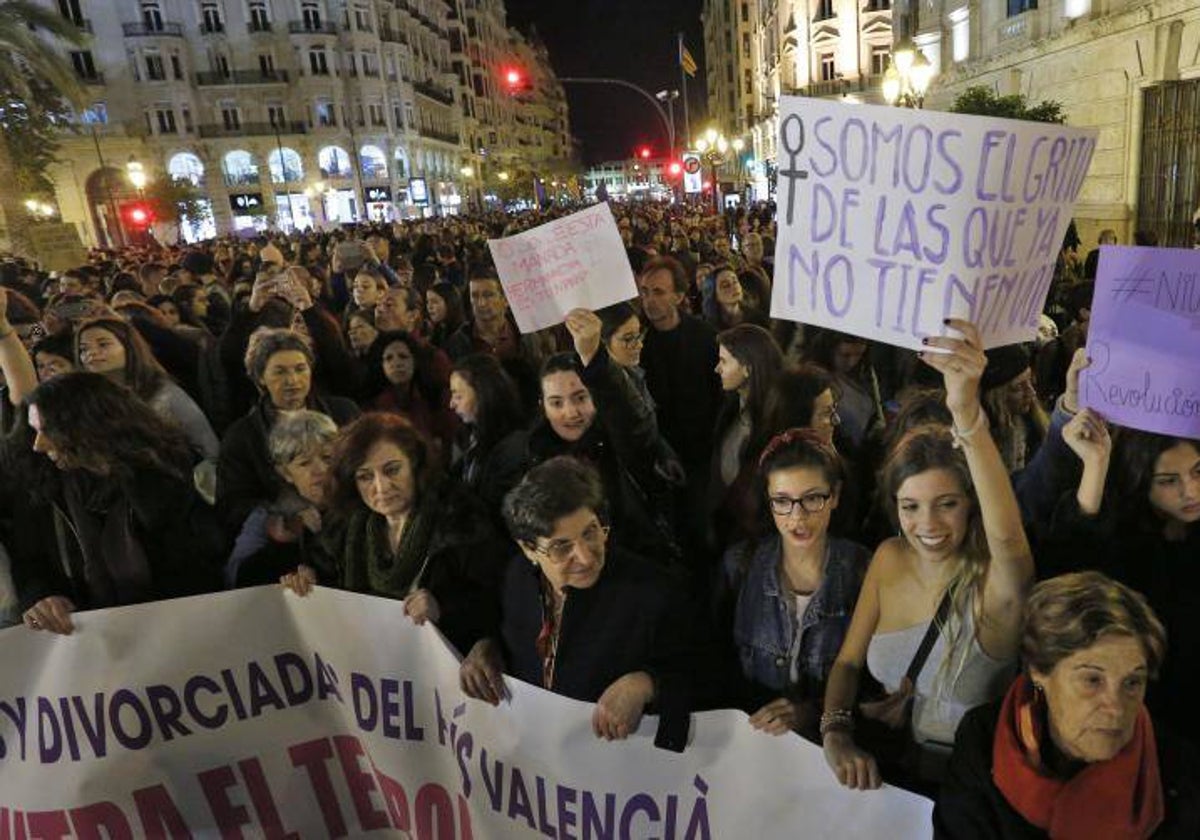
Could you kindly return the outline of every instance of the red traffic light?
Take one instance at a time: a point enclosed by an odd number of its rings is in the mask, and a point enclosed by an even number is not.
[[[683,171],[683,165],[678,161],[671,161],[668,166],[668,174],[673,177],[677,177],[681,175]]]
[[[505,85],[510,92],[515,92],[525,87],[525,78],[523,73],[518,67],[508,67],[503,70],[502,77]]]
[[[639,150],[638,155],[643,159],[649,159],[652,153],[650,147],[646,146],[642,146]]]
[[[137,229],[141,229],[149,227],[154,222],[154,215],[148,205],[142,202],[135,202],[124,205],[122,209],[122,214],[126,223],[130,228]]]

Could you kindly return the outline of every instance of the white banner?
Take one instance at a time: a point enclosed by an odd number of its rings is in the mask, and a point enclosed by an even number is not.
[[[74,636],[56,637],[19,628],[0,632],[0,837],[261,837],[284,840],[301,837],[532,838],[915,838],[931,836],[930,802],[897,789],[855,793],[837,786],[818,748],[795,736],[775,737],[754,731],[739,711],[694,715],[693,741],[682,755],[653,747],[655,721],[648,718],[627,742],[599,742],[590,731],[591,707],[510,680],[511,699],[496,708],[465,698],[458,687],[456,657],[434,629],[411,626],[397,602],[322,589],[305,599],[270,587],[76,615]]]
[[[1033,340],[1052,280],[1056,261],[1096,145],[1097,132],[1050,124],[791,97],[782,97],[777,178],[778,226],[771,316],[830,328],[902,347],[921,349],[924,336],[945,334],[944,319],[954,317],[975,321],[987,347]]]
[[[580,307],[593,310],[637,297],[637,288],[619,231],[607,203],[602,203],[512,236],[487,242],[519,331],[529,333],[562,323],[569,310]]]

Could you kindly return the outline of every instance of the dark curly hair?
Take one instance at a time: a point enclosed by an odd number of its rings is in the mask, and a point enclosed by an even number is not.
[[[138,471],[149,470],[168,473],[180,478],[190,477],[193,460],[192,450],[182,430],[162,417],[131,390],[99,374],[72,371],[41,383],[28,397],[28,406],[37,408],[42,434],[49,438],[68,464],[89,472],[114,475],[118,480],[127,481]]]
[[[408,421],[395,413],[367,412],[342,429],[334,442],[331,467],[327,479],[326,496],[332,516],[338,520],[344,520],[364,505],[359,492],[355,475],[373,446],[381,442],[394,443],[409,459],[415,483],[414,501],[418,500],[423,493],[439,485],[442,479],[428,439]]]
[[[520,543],[532,545],[541,537],[548,537],[553,531],[555,522],[583,508],[591,509],[603,522],[607,522],[607,505],[600,475],[594,467],[570,456],[556,456],[531,469],[514,489],[506,495],[503,506],[504,520],[513,539]]]
[[[475,392],[476,410],[472,432],[481,451],[488,451],[511,432],[523,425],[526,419],[517,385],[495,357],[485,354],[471,354],[459,360],[452,369],[452,374],[457,373]]]

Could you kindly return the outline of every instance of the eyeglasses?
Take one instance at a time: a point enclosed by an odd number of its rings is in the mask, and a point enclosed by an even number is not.
[[[617,341],[627,348],[632,348],[640,344],[643,344],[648,333],[648,329],[644,329],[639,332],[623,335],[616,338]]]
[[[831,493],[812,492],[798,498],[781,495],[769,497],[770,508],[773,514],[779,516],[790,516],[798,505],[803,512],[811,514],[818,513],[825,509],[832,497]]]
[[[544,546],[535,546],[533,550],[547,558],[553,565],[560,566],[566,564],[574,554],[578,542],[582,542],[592,553],[598,551],[605,543],[610,531],[609,527],[594,522],[585,529],[578,539],[562,540],[556,540]]]

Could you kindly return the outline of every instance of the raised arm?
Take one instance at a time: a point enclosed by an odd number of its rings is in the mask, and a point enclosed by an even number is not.
[[[943,375],[956,438],[965,456],[976,493],[990,558],[984,591],[983,618],[979,631],[980,642],[991,655],[1004,659],[1016,653],[1022,604],[1034,577],[1034,563],[1012,483],[991,434],[979,398],[979,383],[988,362],[975,324],[959,319],[948,319],[947,325],[962,334],[963,338],[933,337],[925,339],[928,345],[948,352],[923,352],[920,358]]]
[[[22,404],[27,396],[37,385],[36,373],[30,356],[7,317],[8,298],[7,291],[0,287],[0,370],[2,370],[9,389],[10,399],[14,406]]]

